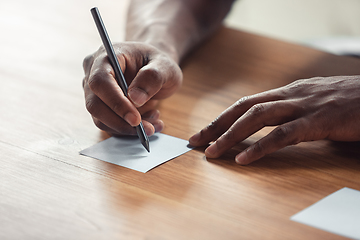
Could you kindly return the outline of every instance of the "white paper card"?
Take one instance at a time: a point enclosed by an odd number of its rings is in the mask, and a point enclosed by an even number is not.
[[[150,153],[147,152],[137,137],[111,137],[88,148],[81,151],[80,154],[125,167],[142,172],[144,173],[161,164],[185,153],[192,149],[192,148],[188,146],[188,141],[164,134],[160,133],[157,133],[150,137],[149,136]]]
[[[348,188],[345,187],[330,195],[291,217],[290,219],[314,227],[353,239],[360,239],[360,191]]]

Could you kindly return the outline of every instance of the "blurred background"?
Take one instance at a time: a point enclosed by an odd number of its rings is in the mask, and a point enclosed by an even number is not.
[[[360,55],[360,0],[300,0],[296,1],[292,0],[237,0],[234,5],[232,10],[225,22],[227,26],[291,42],[303,44],[307,45],[337,54],[346,54],[349,52]]]

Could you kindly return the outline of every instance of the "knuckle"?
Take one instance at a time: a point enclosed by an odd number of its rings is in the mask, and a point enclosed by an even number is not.
[[[303,79],[299,79],[281,88],[288,98],[295,96],[293,95],[297,95],[301,96],[304,95],[308,96],[310,92],[314,91],[319,83],[316,82],[323,78],[321,77],[312,77],[314,78]]]
[[[163,81],[161,71],[155,68],[144,68],[142,69],[141,70],[142,74],[147,77],[148,80],[152,82],[152,84],[158,85],[162,85]]]
[[[84,70],[88,69],[88,67],[92,64],[94,59],[93,55],[89,55],[85,57],[83,61],[83,68]]]
[[[253,153],[257,155],[257,157],[260,157],[265,155],[265,149],[261,142],[262,141],[258,141],[254,143],[252,148],[253,152]]]
[[[279,140],[287,138],[289,135],[289,127],[284,126],[281,126],[277,127],[274,131],[274,137]]]
[[[227,131],[216,140],[216,142],[219,148],[221,149],[228,148],[232,146],[237,143],[236,132],[232,129],[230,129]]]
[[[260,103],[258,104],[256,104],[249,109],[248,114],[255,117],[263,115],[266,110],[264,104]]]
[[[92,73],[88,79],[88,84],[91,90],[97,89],[100,88],[103,82],[103,81],[106,77],[106,73],[102,71],[96,71]]]
[[[233,141],[235,139],[236,135],[234,130],[232,129],[230,129],[224,133],[222,138],[224,139],[222,140],[229,141]]]
[[[219,123],[218,125],[218,123],[219,117],[218,117],[214,119],[209,125],[205,127],[206,128],[201,131],[205,131],[203,130],[207,131],[212,132],[217,130],[218,128]]]
[[[275,128],[273,133],[274,139],[275,141],[284,142],[288,145],[294,145],[300,142],[301,142],[302,138],[297,134],[296,134],[294,130],[294,126],[288,125],[284,126],[283,124],[282,126],[278,126],[276,129]]]
[[[243,97],[236,101],[230,108],[232,110],[236,112],[242,111],[245,107],[248,102],[249,98],[250,97],[246,96],[244,97]]]
[[[245,96],[241,98],[235,102],[234,107],[235,108],[241,107],[248,102],[249,98],[250,100],[249,96]]]

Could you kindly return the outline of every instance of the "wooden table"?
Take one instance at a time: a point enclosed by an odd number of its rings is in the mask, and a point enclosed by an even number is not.
[[[205,159],[203,148],[193,150],[152,170],[145,174],[80,155],[79,151],[109,137],[95,127],[85,108],[82,89],[82,58],[98,48],[101,43],[89,11],[94,2],[13,0],[1,3],[0,12],[1,19],[0,98],[0,239],[241,239],[342,239],[336,235],[289,220],[292,215],[339,189],[348,187],[360,190],[360,143],[338,143],[327,141],[303,143],[280,150],[248,166],[239,166],[232,161],[238,152],[270,131],[266,128],[252,136],[219,159]],[[184,86],[177,94],[162,102],[160,109],[166,127],[164,133],[186,139],[206,125],[222,111],[241,97],[283,85],[297,79],[318,76],[360,74],[360,60],[348,57],[339,57],[304,47],[224,28],[183,63]],[[116,13],[127,6],[125,1],[103,1],[98,5],[113,41],[123,39],[123,16]]]

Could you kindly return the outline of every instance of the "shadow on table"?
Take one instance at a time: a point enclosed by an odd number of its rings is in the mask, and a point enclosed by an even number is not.
[[[245,168],[257,169],[258,171],[262,171],[263,169],[281,171],[291,169],[316,169],[323,172],[327,171],[331,174],[335,174],[332,170],[337,171],[341,169],[360,173],[360,142],[338,142],[323,140],[320,141],[306,142],[293,146],[289,146],[267,155],[256,161],[245,166],[236,164],[234,159],[236,155],[251,145],[245,141],[235,146],[218,159],[213,159],[207,158],[208,162],[237,171],[241,171]],[[198,148],[195,150],[204,152],[205,148]]]

